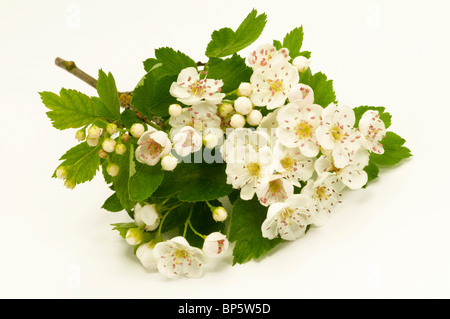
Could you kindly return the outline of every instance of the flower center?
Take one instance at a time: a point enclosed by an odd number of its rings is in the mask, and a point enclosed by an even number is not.
[[[160,155],[162,151],[162,146],[154,140],[152,139],[148,139],[146,142],[147,146],[147,150],[152,157],[156,157]]]
[[[260,165],[257,163],[252,163],[247,166],[248,172],[251,176],[255,177],[259,176],[260,172]]]
[[[282,80],[279,79],[275,81],[271,80],[268,80],[270,87],[270,91],[272,92],[272,96],[273,95],[280,92],[284,91],[283,84]]]
[[[329,194],[327,194],[326,189],[326,187],[322,186],[317,188],[316,187],[315,196],[315,197],[320,199],[321,200],[323,199],[328,200]]]
[[[178,249],[173,252],[173,261],[177,264],[179,264],[179,260],[185,260],[189,257],[189,253],[186,250],[182,249]]]
[[[301,139],[310,138],[312,135],[312,126],[307,123],[308,122],[302,121],[296,126],[295,130],[296,134],[300,140]]]
[[[275,194],[280,192],[282,188],[282,182],[281,184],[280,180],[274,180],[269,182],[269,186],[268,188],[270,193]]]
[[[342,131],[338,125],[334,125],[330,131],[333,137],[336,141],[340,141],[345,135]]]
[[[289,157],[284,157],[280,162],[280,163],[284,169],[289,171],[293,166],[295,162],[295,160]]]
[[[188,88],[189,86],[188,92],[193,95],[201,97],[206,91],[206,85],[203,83],[206,81],[202,80],[198,80],[192,84],[189,85]]]
[[[283,210],[280,215],[283,220],[284,220],[291,217],[294,212],[292,209],[288,208],[287,208]]]

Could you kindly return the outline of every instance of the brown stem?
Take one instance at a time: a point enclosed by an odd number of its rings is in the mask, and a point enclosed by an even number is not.
[[[198,61],[200,62],[196,62],[196,65],[199,66],[204,66],[207,64],[203,62]]]

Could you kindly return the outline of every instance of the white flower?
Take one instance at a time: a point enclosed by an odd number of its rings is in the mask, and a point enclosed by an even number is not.
[[[261,112],[258,110],[253,110],[248,114],[246,119],[248,124],[252,126],[256,126],[260,124],[262,120],[263,117]]]
[[[353,190],[362,188],[366,184],[368,180],[368,174],[364,171],[364,167],[368,165],[369,159],[369,154],[367,150],[361,148],[351,157],[348,165],[343,168],[339,168],[335,167],[332,156],[330,155],[322,155],[314,164],[316,172],[320,175],[327,172],[335,173],[342,183],[348,187]]]
[[[342,196],[340,192],[344,187],[342,183],[340,183],[339,178],[333,173],[326,172],[320,175],[316,181],[312,180],[309,180],[306,186],[302,188],[301,193],[310,196],[312,199],[312,207],[311,211],[313,218],[313,223],[317,226],[321,226],[327,221],[332,208],[342,201],[340,199]]]
[[[153,254],[157,261],[157,267],[159,272],[170,278],[173,278],[179,275],[196,278],[201,276],[203,272],[203,266],[206,262],[206,258],[203,252],[198,248],[190,246],[186,239],[183,237],[179,236],[167,241],[156,244],[153,250]]]
[[[210,133],[203,137],[203,143],[205,147],[211,149],[215,148],[218,144],[218,139],[217,135]]]
[[[269,67],[269,65],[275,62],[287,62],[290,60],[289,49],[283,48],[279,51],[271,44],[266,44],[259,46],[256,50],[252,51],[248,57],[248,61],[251,67],[255,70]]]
[[[201,79],[197,69],[192,66],[181,71],[176,82],[173,83],[170,88],[170,94],[183,104],[190,105],[195,105],[205,101],[211,104],[219,104],[225,96],[225,94],[220,92],[223,84],[222,80],[207,79],[205,78]]]
[[[323,110],[321,126],[316,131],[317,140],[322,148],[326,150],[332,151],[334,163],[337,168],[342,168],[349,164],[349,160],[350,158],[360,146],[360,142],[358,141],[361,137],[353,126],[355,122],[355,115],[352,108],[345,106],[336,106],[335,104],[331,104]]]
[[[213,219],[217,222],[222,222],[226,220],[228,216],[227,212],[225,208],[221,206],[217,207],[216,206],[212,213],[213,217]]]
[[[256,194],[260,202],[263,206],[267,206],[271,205],[276,202],[283,202],[287,200],[291,196],[294,194],[294,189],[293,184],[288,181],[278,174],[274,174],[269,180],[269,182],[262,185],[256,190]]]
[[[174,135],[172,139],[174,148],[177,154],[183,157],[195,152],[201,149],[202,143],[202,138],[200,134],[196,130],[190,126],[186,126],[180,130]]]
[[[135,123],[131,126],[130,130],[130,134],[131,133],[133,137],[139,138],[144,134],[145,130],[145,128],[143,124],[139,123]]]
[[[162,131],[158,131],[150,126],[149,130],[142,134],[138,141],[138,146],[135,153],[136,160],[147,165],[152,166],[156,165],[160,159],[171,152],[172,145],[167,133]]]
[[[312,104],[302,101],[304,102],[293,102],[285,106],[278,111],[277,120],[279,126],[276,131],[276,135],[279,140],[284,146],[292,148],[298,148],[303,155],[309,157],[315,157],[319,151],[319,147],[316,138],[316,129],[320,124],[320,117],[323,109],[320,105]]]
[[[169,123],[172,128],[170,132],[170,135],[174,143],[174,148],[176,149],[183,149],[183,155],[177,151],[180,156],[185,156],[192,152],[198,151],[201,147],[203,137],[205,137],[209,134],[214,134],[217,138],[217,144],[220,145],[223,143],[223,131],[221,127],[221,120],[219,116],[217,116],[218,110],[217,106],[206,103],[201,103],[199,104],[188,108],[184,108],[182,114],[176,117],[171,117]],[[186,143],[192,143],[192,146],[190,150],[185,147],[179,147]],[[190,129],[186,129],[187,125],[195,130],[196,134]],[[175,138],[181,131],[182,135]],[[198,144],[198,140],[200,140],[200,144]]]
[[[365,148],[372,152],[379,154],[383,154],[384,150],[383,146],[379,141],[386,136],[386,128],[384,122],[380,118],[378,111],[369,110],[364,113],[359,123],[359,130],[364,138],[361,141],[361,145]]]
[[[144,243],[138,247],[136,251],[136,255],[144,267],[148,269],[155,270],[157,269],[156,264],[156,260],[153,254],[153,248],[151,244],[152,243]]]
[[[281,108],[277,109],[276,109],[265,116],[263,118],[260,123],[258,128],[257,129],[258,131],[262,131],[268,134],[271,138],[275,137],[276,130],[278,126],[277,118],[278,112]]]
[[[226,252],[229,246],[229,242],[226,236],[222,234],[219,232],[214,232],[207,236],[205,239],[202,249],[206,256],[214,257],[222,255]]]
[[[271,140],[270,136],[263,131],[257,131],[247,128],[237,128],[232,131],[227,137],[224,143],[221,148],[222,158],[227,162],[233,162],[237,161],[240,156],[238,152],[241,148],[248,145],[257,151],[262,148],[268,146],[270,147]]]
[[[297,83],[297,84],[292,85],[291,91],[288,94],[288,96],[289,102],[302,101],[308,102],[312,104],[313,102],[314,104],[314,93],[312,89],[312,88],[307,85],[301,83]]]
[[[173,171],[176,167],[178,164],[178,159],[174,156],[172,154],[168,154],[161,159],[161,165],[163,170],[169,171]]]
[[[271,152],[270,148],[266,146],[257,151],[250,145],[239,147],[236,151],[236,161],[228,162],[226,167],[227,183],[232,185],[236,189],[241,189],[240,196],[243,200],[251,200],[253,197],[257,189],[265,186],[269,181],[273,171],[271,163]]]
[[[305,181],[311,178],[314,171],[314,162],[313,158],[306,157],[302,155],[298,148],[289,148],[281,144],[280,141],[276,141],[273,151],[274,169],[295,186],[299,187],[301,186],[299,182],[300,180]]]
[[[297,56],[292,62],[292,63],[298,70],[298,72],[302,73],[306,71],[308,69],[310,62],[306,57],[302,56]]]
[[[156,209],[156,205],[154,204],[141,206],[138,202],[134,209],[134,219],[137,226],[145,225],[145,230],[150,231],[156,229],[159,225],[160,221],[160,217]]]
[[[305,234],[306,228],[310,223],[311,218],[310,209],[311,201],[309,197],[305,195],[293,195],[285,203],[275,203],[270,206],[268,210],[267,217],[261,227],[263,237],[270,239],[273,239],[279,236],[283,239],[288,240],[294,240],[301,237]]]
[[[296,68],[288,62],[282,62],[275,64],[270,64],[267,69],[259,69],[255,70],[251,77],[251,81],[253,90],[250,99],[255,106],[267,106],[267,109],[271,110],[279,107],[285,104],[287,96],[293,85],[299,83],[299,74]]]

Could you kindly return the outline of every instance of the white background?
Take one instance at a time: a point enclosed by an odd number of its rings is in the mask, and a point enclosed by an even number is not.
[[[448,101],[449,83],[449,1],[420,1],[365,0],[343,1],[125,1],[12,1],[0,0],[0,50],[1,166],[0,297],[7,298],[411,298],[450,298],[450,245],[449,128],[450,106]],[[199,60],[205,60],[204,52],[213,30],[227,26],[235,29],[253,7],[268,14],[268,24],[257,45],[283,38],[286,32],[303,24],[305,32],[304,50],[312,51],[311,69],[324,72],[333,80],[340,103],[350,105],[383,105],[393,116],[392,130],[403,136],[415,156],[398,167],[380,172],[382,176],[365,190],[349,192],[329,223],[312,231],[303,239],[280,246],[262,260],[231,267],[231,255],[214,263],[201,279],[180,278],[171,281],[156,273],[147,273],[132,253],[132,249],[110,227],[110,223],[128,221],[126,213],[110,214],[99,208],[110,193],[100,176],[72,191],[65,189],[60,181],[50,178],[60,156],[76,143],[73,130],[59,132],[51,126],[37,92],[46,90],[56,92],[62,87],[77,89],[89,95],[96,95],[93,89],[52,64],[56,56],[75,61],[81,68],[95,76],[99,67],[114,74],[119,90],[131,90],[144,74],[141,61],[153,56],[153,49],[169,45]],[[247,56],[249,48],[240,54]]]

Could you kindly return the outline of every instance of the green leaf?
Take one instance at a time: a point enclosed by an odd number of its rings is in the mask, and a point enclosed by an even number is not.
[[[273,46],[278,50],[279,50],[283,47],[282,43],[278,40],[273,40]]]
[[[129,109],[126,109],[121,113],[120,118],[121,123],[128,129],[130,129],[133,124],[138,123],[142,123],[142,121],[133,110]]]
[[[57,167],[65,167],[68,172],[67,180],[74,180],[78,184],[83,183],[89,181],[93,179],[100,165],[100,158],[98,154],[101,145],[95,147],[91,147],[85,142],[84,142],[77,145],[66,152],[60,159],[60,160],[64,161]]]
[[[309,67],[305,72],[301,74],[300,78],[300,82],[309,86],[313,89],[314,95],[314,99],[315,99],[314,103],[320,105],[325,108],[331,103],[336,102],[336,96],[333,88],[333,84],[332,80],[328,80],[325,74],[318,72],[313,75]]]
[[[88,125],[101,118],[96,103],[88,96],[75,90],[66,89],[62,88],[59,96],[51,92],[43,92],[39,93],[45,106],[51,110],[46,113],[52,122],[53,126],[58,129],[62,130],[70,128],[79,128]]]
[[[129,229],[135,228],[138,226],[133,222],[129,222],[131,223],[119,223],[111,224],[111,226],[116,226],[112,229],[115,230],[117,230],[122,238],[126,239],[126,235]]]
[[[102,208],[110,212],[119,212],[123,210],[123,208],[115,192],[103,203]]]
[[[364,170],[367,173],[368,177],[368,181],[364,188],[366,187],[368,183],[377,178],[379,174],[379,169],[377,165],[371,161],[370,160],[368,166],[365,167]]]
[[[189,215],[192,204],[193,203],[184,203],[181,206],[174,209],[168,213],[167,217],[165,217],[161,232],[164,233],[172,230],[183,225],[186,221]]]
[[[151,71],[153,67],[157,66],[160,62],[158,62],[158,60],[154,58],[149,58],[143,62],[145,71],[148,72],[150,72]]]
[[[169,115],[168,111],[168,107],[172,104],[176,102],[175,98],[171,96],[169,91],[172,84],[178,77],[174,75],[163,75],[165,72],[160,68],[156,68],[145,75],[141,81],[139,82],[134,91],[131,104],[141,113],[148,117],[159,116],[165,117]]]
[[[206,56],[211,57],[224,57],[236,53],[253,43],[261,34],[267,21],[267,17],[266,14],[257,15],[257,10],[253,9],[251,12],[240,25],[235,33],[231,28],[223,28],[217,31],[214,31],[211,37],[212,39],[209,43],[206,50]]]
[[[162,63],[161,69],[168,75],[174,75],[178,76],[181,71],[186,68],[191,67],[197,68],[196,62],[189,57],[185,54],[179,51],[175,51],[174,49],[168,47],[164,47],[155,50],[155,56],[158,63]]]
[[[363,114],[369,110],[371,110],[378,111],[380,115],[380,119],[384,122],[386,128],[388,128],[391,124],[391,119],[392,117],[390,113],[386,112],[384,107],[364,106],[358,106],[360,107],[356,107],[353,109],[355,114],[355,127],[358,127],[361,118],[362,118]]]
[[[411,151],[406,147],[404,145],[406,141],[402,138],[396,134],[392,132],[387,132],[385,137],[379,142],[383,145],[384,153],[380,155],[381,154],[370,153],[370,161],[379,165],[390,166],[396,165],[404,159],[408,158],[412,156]]]
[[[146,199],[151,196],[161,183],[164,177],[164,173],[159,162],[156,166],[151,166],[135,161],[135,165],[131,166],[130,170],[129,191],[130,199],[136,201],[142,201]]]
[[[119,97],[115,81],[113,75],[110,73],[106,74],[101,68],[99,71],[97,86],[97,91],[101,100],[105,107],[103,116],[107,119],[111,121],[117,121],[120,117],[120,106]]]
[[[302,46],[304,34],[303,29],[303,27],[299,27],[294,29],[288,33],[285,37],[283,41],[283,47],[288,49],[289,50],[289,54],[292,59],[300,55],[300,50]]]
[[[226,183],[226,177],[225,170],[226,164],[222,163],[214,163],[210,164],[202,163],[180,163],[173,172],[166,172],[162,183],[153,195],[156,197],[164,197],[176,194],[181,201],[195,202],[196,201],[207,201],[216,199],[227,195],[232,191],[232,187]]]
[[[223,80],[222,92],[227,93],[237,89],[242,82],[249,82],[253,71],[251,68],[246,65],[245,59],[235,54],[232,57],[224,60],[214,59],[212,64],[208,63],[208,78],[215,79],[219,79]]]
[[[245,201],[239,198],[234,204],[231,219],[229,234],[229,240],[232,242],[236,242],[233,252],[233,265],[237,263],[241,264],[253,259],[258,259],[283,241],[278,238],[272,240],[262,237],[261,225],[266,218],[267,212],[267,207],[262,206],[256,198],[255,196],[251,201]]]
[[[112,180],[116,194],[123,208],[128,211],[131,211],[136,202],[130,199],[129,188],[130,173],[134,168],[134,148],[132,143],[127,144],[127,150],[124,154],[120,155],[112,152],[108,158],[108,163],[113,163],[118,165],[120,169],[118,175],[112,177]]]

